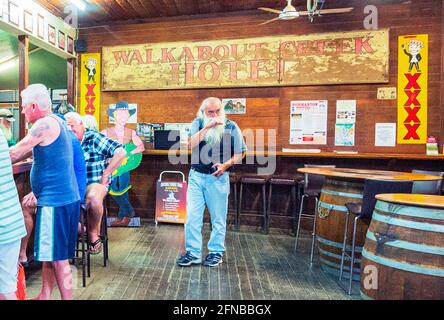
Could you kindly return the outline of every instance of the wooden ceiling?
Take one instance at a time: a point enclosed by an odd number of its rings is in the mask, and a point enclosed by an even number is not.
[[[84,12],[79,10],[79,27],[115,24],[122,23],[129,20],[134,23],[145,20],[159,18],[167,18],[181,16],[227,14],[245,11],[256,11],[260,14],[264,15],[264,19],[271,18],[270,14],[257,10],[258,7],[267,7],[282,10],[286,5],[286,0],[82,0],[87,4],[87,8]],[[35,0],[57,16],[62,17],[66,16],[64,9],[72,3],[68,0]],[[335,0],[326,0],[324,8],[335,8],[341,6],[346,5],[347,1]],[[293,0],[292,3],[297,9],[306,10],[306,0]]]

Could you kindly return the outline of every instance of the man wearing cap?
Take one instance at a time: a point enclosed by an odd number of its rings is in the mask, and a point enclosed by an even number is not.
[[[139,154],[144,151],[144,145],[143,143],[134,130],[125,127],[128,120],[136,111],[136,109],[132,108],[130,110],[128,102],[124,101],[116,103],[115,108],[108,108],[108,115],[114,118],[115,126],[104,130],[101,133],[125,146],[133,145],[133,149],[128,156],[131,158],[131,155]],[[133,207],[129,201],[128,192],[131,187],[130,182],[130,171],[127,171],[117,177],[113,177],[109,192],[117,203],[119,207],[118,216],[117,220],[112,223],[111,226],[116,227],[121,227],[128,226],[130,220],[135,214]]]
[[[16,142],[13,137],[11,125],[11,122],[14,122],[15,120],[12,113],[9,109],[3,108],[1,109],[0,110],[0,127],[3,133],[3,134],[7,141],[9,147],[10,147],[16,144]]]
[[[88,233],[90,241],[89,248],[91,254],[97,254],[101,252],[102,248],[102,240],[100,236],[100,226],[103,213],[103,201],[108,192],[108,188],[111,181],[111,175],[120,165],[126,156],[126,151],[118,142],[108,138],[99,132],[85,128],[82,116],[74,112],[70,112],[64,115],[68,125],[73,132],[81,142],[82,150],[83,148],[86,164],[87,182],[86,197],[85,195],[86,204],[90,206],[89,225]]]

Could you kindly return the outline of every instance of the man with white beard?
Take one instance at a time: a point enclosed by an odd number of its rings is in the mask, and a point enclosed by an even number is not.
[[[235,122],[227,119],[220,99],[213,97],[209,97],[203,101],[191,126],[189,134],[189,146],[192,151],[192,165],[189,175],[187,198],[187,215],[185,227],[185,245],[186,253],[177,260],[178,266],[188,266],[201,263],[203,214],[206,206],[209,210],[212,226],[211,236],[208,245],[208,254],[203,262],[204,266],[214,267],[221,263],[225,247],[226,222],[228,207],[228,196],[230,191],[229,168],[242,160],[245,155],[246,147],[241,131]]]

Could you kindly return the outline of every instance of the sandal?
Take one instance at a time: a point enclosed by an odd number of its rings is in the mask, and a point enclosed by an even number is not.
[[[90,254],[95,255],[101,253],[102,249],[103,242],[101,238],[99,237],[96,241],[92,242],[89,243],[89,248]],[[98,249],[94,250],[93,248],[97,245],[99,244],[100,242],[100,245]]]

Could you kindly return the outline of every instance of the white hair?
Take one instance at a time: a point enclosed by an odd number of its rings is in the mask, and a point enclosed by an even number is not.
[[[52,104],[49,93],[48,89],[42,84],[31,84],[25,89],[21,91],[21,95],[24,105],[31,104],[36,104],[40,110],[47,110],[52,111]]]
[[[205,115],[205,110],[210,102],[214,101],[215,102],[219,103],[221,107],[220,112],[220,116],[224,118],[226,117],[225,111],[223,105],[222,107],[222,102],[219,98],[213,97],[209,97],[205,99],[204,99],[202,103],[197,112],[196,116],[199,118],[203,119]]]
[[[73,119],[80,124],[83,124],[83,119],[81,115],[76,112],[69,112],[64,115],[64,116],[67,122],[69,119]]]
[[[83,119],[83,123],[85,128],[88,128],[93,130],[98,131],[98,124],[95,117],[91,115],[86,115],[82,117]]]

